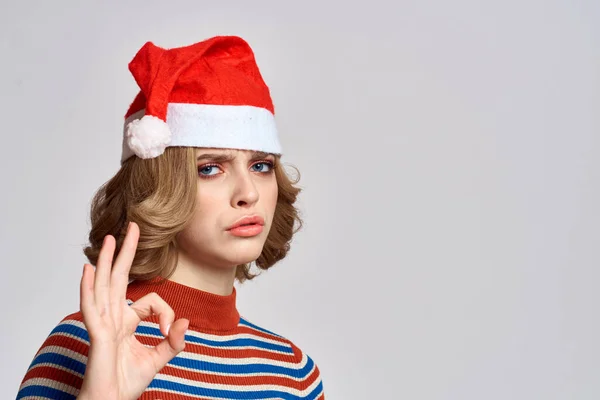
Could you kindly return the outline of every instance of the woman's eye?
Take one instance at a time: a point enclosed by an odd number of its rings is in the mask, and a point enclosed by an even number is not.
[[[218,167],[213,165],[207,165],[209,166],[200,167],[198,168],[198,172],[203,175],[205,176],[209,176],[214,175],[217,173],[218,173]],[[210,174],[214,169],[215,173]]]
[[[260,162],[253,165],[252,168],[257,172],[269,172],[272,166],[268,163],[264,162]]]
[[[220,167],[216,165],[205,165],[198,167],[198,173],[203,177],[214,177],[219,174]],[[272,172],[273,164],[269,162],[259,162],[251,166],[252,171],[262,173],[268,173]]]

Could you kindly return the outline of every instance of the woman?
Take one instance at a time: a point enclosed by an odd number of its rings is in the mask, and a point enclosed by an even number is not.
[[[120,171],[97,192],[92,203],[90,245],[84,251],[91,264],[83,265],[80,311],[64,318],[41,346],[24,378],[16,398],[85,399],[325,399],[319,369],[311,358],[289,340],[246,320],[237,313],[235,282],[255,278],[249,267],[252,260],[264,271],[286,256],[296,223],[302,225],[294,205],[298,191],[280,165],[281,150],[274,121],[274,110],[268,87],[264,83],[249,45],[237,36],[218,36],[192,45],[167,50],[146,42],[128,66],[141,89],[126,113]]]

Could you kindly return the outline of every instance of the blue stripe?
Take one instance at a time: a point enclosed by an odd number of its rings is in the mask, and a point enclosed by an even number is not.
[[[293,350],[288,346],[269,343],[254,339],[248,338],[241,338],[224,341],[215,341],[197,337],[196,336],[186,335],[185,340],[191,343],[202,344],[215,347],[240,347],[251,346],[253,347],[281,352],[287,354],[294,354]],[[163,336],[159,329],[152,327],[139,325],[136,329],[136,332],[142,334],[148,334],[163,337]]]
[[[239,391],[212,389],[188,385],[158,379],[154,379],[147,388],[164,389],[179,392],[184,394],[193,395],[207,396],[232,399],[249,399],[280,398],[288,400],[315,400],[322,390],[322,382],[310,393],[304,397],[297,396],[286,392],[274,390],[252,391]]]
[[[276,333],[263,328],[258,326],[254,324],[242,317],[240,317],[240,324],[248,326],[260,331],[273,335],[280,338],[285,339],[284,337]]]
[[[32,362],[30,368],[42,363],[49,363],[58,365],[68,369],[79,373],[83,375],[85,372],[86,364],[74,359],[58,353],[50,352],[38,355]]]
[[[80,338],[84,340],[89,343],[89,336],[88,331],[79,327],[68,323],[62,322],[54,328],[51,332],[49,336],[56,333],[67,333]]]
[[[316,388],[311,392],[310,393],[306,398],[312,400],[317,398],[323,391],[323,381],[320,381]],[[321,379],[320,376],[319,379]]]
[[[248,338],[241,338],[224,341],[212,341],[192,336],[186,338],[189,342],[194,343],[204,344],[216,347],[227,347],[231,346],[234,347],[245,347],[250,346],[258,348],[263,349],[281,352],[285,354],[294,355],[293,349],[288,346],[280,345],[271,343],[267,343],[259,340]]]
[[[322,393],[323,389],[323,385],[322,381],[320,381],[316,388],[305,398],[310,400],[317,399],[318,396]]]
[[[232,374],[246,374],[263,373],[286,375],[292,377],[303,377],[308,375],[313,368],[314,363],[312,359],[308,356],[306,365],[300,369],[284,367],[276,365],[258,363],[237,365],[234,364],[218,363],[196,360],[177,356],[167,363],[170,365],[178,366],[204,372],[208,372]],[[223,362],[227,362],[226,358]]]
[[[41,397],[49,399],[64,400],[73,400],[77,397],[68,393],[55,389],[44,386],[36,385],[32,385],[22,389],[17,395],[16,400],[18,400],[28,396],[32,396]]]

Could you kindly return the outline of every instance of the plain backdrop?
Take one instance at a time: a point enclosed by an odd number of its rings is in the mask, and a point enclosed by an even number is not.
[[[600,3],[594,0],[412,1],[162,1],[3,1],[0,12],[0,111],[1,115],[0,198],[0,298],[2,306],[0,399],[13,398],[33,356],[56,323],[79,307],[79,284],[89,226],[89,206],[92,195],[119,167],[123,116],[138,88],[126,65],[147,40],[163,47],[179,47],[221,34],[238,34],[250,42],[274,99],[285,163],[300,169],[302,191],[299,204],[306,226],[295,236],[289,256],[252,282],[239,286],[238,308],[247,319],[289,338],[313,358],[321,370],[327,399],[491,400],[496,399],[600,399],[599,263],[600,259]]]

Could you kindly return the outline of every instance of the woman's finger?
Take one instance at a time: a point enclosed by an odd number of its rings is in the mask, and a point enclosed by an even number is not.
[[[157,293],[153,292],[147,294],[136,301],[129,307],[135,312],[134,316],[129,315],[124,322],[126,331],[133,333],[138,325],[140,321],[152,315],[158,315],[160,330],[164,336],[168,336],[168,327],[173,323],[175,315],[173,310]]]
[[[96,332],[98,325],[98,311],[95,303],[94,288],[94,274],[95,276],[94,268],[89,264],[84,264],[84,266],[80,286],[80,310],[82,314],[84,322],[91,336]]]
[[[157,373],[173,358],[185,348],[185,333],[189,325],[189,320],[182,318],[174,322],[171,328],[169,335],[159,343],[156,347],[149,349],[155,365]]]
[[[94,290],[96,306],[100,315],[104,315],[108,313],[109,309],[109,301],[110,277],[115,246],[115,238],[111,235],[107,235],[104,239],[102,247],[100,251],[96,267],[94,285]]]
[[[121,307],[125,301],[128,282],[129,280],[129,272],[135,256],[139,237],[139,226],[132,221],[129,226],[121,248],[112,268],[110,288],[110,294],[111,298],[115,304]]]

